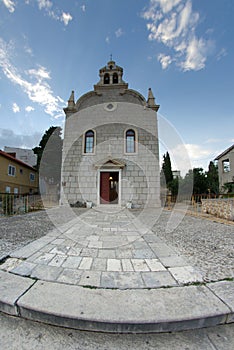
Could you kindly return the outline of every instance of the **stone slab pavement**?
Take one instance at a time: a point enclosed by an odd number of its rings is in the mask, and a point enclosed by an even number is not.
[[[147,227],[142,225],[132,213],[127,210],[123,210],[108,213],[100,211],[90,210],[81,215],[77,219],[73,219],[71,223],[50,232],[45,236],[11,253],[9,257],[0,267],[3,270],[19,275],[50,281],[102,288],[115,288],[124,289],[153,288],[186,285],[192,283],[203,282],[202,274],[195,268],[187,263],[186,259],[170,247]]]
[[[45,236],[10,254],[0,265],[0,311],[42,322],[78,329],[111,332],[165,332],[204,327],[233,322],[234,302],[233,281],[224,281],[213,283],[205,283],[201,273],[195,268],[187,263],[183,256],[179,255],[145,225],[141,224],[129,210],[123,210],[106,212],[91,209],[58,229],[51,231]],[[147,222],[147,211],[144,217]]]

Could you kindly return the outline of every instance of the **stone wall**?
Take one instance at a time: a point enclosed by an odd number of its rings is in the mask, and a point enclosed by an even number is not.
[[[132,103],[123,103],[117,102],[114,111],[107,111],[105,104],[101,104],[87,108],[69,117],[66,121],[63,150],[62,184],[61,203],[65,202],[74,203],[78,201],[83,202],[92,201],[95,205],[97,204],[99,181],[99,168],[96,164],[104,164],[105,160],[112,159],[119,161],[125,165],[121,171],[121,205],[124,206],[131,200],[133,205],[142,206],[146,204],[150,206],[159,206],[160,181],[158,139],[157,138],[157,118],[154,111]],[[131,127],[136,131],[138,142],[136,154],[129,154],[125,152],[125,131]],[[96,146],[94,154],[83,154],[83,134],[90,129],[95,131]]]
[[[143,101],[140,98],[139,94],[134,93],[130,91],[132,90],[127,90],[120,94],[120,93],[119,89],[107,89],[104,94],[98,94],[94,92],[91,92],[84,95],[77,101],[76,106],[77,110],[80,111],[88,107],[93,106],[104,103],[113,102],[113,101],[118,102],[125,102],[143,105]]]
[[[202,211],[203,213],[207,213],[215,216],[229,220],[234,220],[234,199],[226,199],[221,198],[217,199],[202,199]]]
[[[123,124],[108,124],[95,128],[96,140],[96,149],[95,154],[83,155],[82,151],[84,147],[83,142],[83,136],[79,137],[70,148],[64,161],[63,182],[67,184],[64,187],[64,192],[69,202],[73,203],[79,201],[81,202],[92,201],[95,205],[97,201],[98,181],[97,172],[94,165],[107,158],[110,151],[111,158],[127,164],[122,170],[121,188],[122,192],[121,199],[123,205],[130,201],[136,206],[143,206],[148,198],[152,195],[153,188],[149,189],[149,182],[158,181],[157,174],[158,169],[152,156],[153,154],[158,162],[158,144],[156,138],[151,134],[144,130],[139,128],[135,128],[138,137],[137,154],[124,154],[124,142],[125,144],[124,134],[125,130],[129,128],[129,125]]]

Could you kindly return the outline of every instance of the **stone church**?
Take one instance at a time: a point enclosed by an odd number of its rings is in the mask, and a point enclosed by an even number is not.
[[[111,205],[130,208],[153,207],[160,207],[160,182],[157,113],[159,107],[156,103],[151,89],[149,89],[147,101],[139,92],[129,88],[127,83],[123,79],[123,69],[110,59],[107,65],[99,70],[100,81],[95,85],[93,90],[84,94],[75,103],[74,91],[72,91],[67,106],[64,110],[66,117],[64,135],[61,196],[61,203],[66,204],[74,204],[78,202],[91,206],[98,206]]]

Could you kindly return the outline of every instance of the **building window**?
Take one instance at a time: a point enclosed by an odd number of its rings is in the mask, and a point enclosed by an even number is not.
[[[20,174],[23,174],[23,169],[21,167],[20,172]]]
[[[228,158],[227,160],[225,160],[222,162],[223,166],[223,172],[226,172],[224,173],[229,172],[230,172],[230,162]]]
[[[11,176],[15,176],[16,172],[16,170],[15,166],[9,165],[8,168],[8,175]]]
[[[104,76],[104,84],[110,84],[110,77],[108,73],[107,72]]]
[[[11,193],[11,188],[8,186],[6,186],[5,191],[5,193]]]
[[[113,76],[113,84],[118,84],[118,77],[117,73],[114,73]]]
[[[18,188],[14,188],[14,194],[17,195],[18,193]]]
[[[35,181],[35,174],[31,173],[30,174],[30,181]]]
[[[85,133],[85,143],[84,152],[87,153],[93,153],[94,151],[94,132],[91,130],[90,130]]]
[[[130,129],[126,131],[126,153],[134,153],[136,152],[135,139],[135,131],[131,129]]]

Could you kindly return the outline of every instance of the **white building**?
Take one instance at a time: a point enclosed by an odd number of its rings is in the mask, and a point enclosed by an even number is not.
[[[219,161],[218,162],[218,164],[219,180],[220,190],[222,190],[224,185],[227,184],[233,184],[234,186],[234,143],[233,145],[217,156],[215,160]]]
[[[139,92],[128,88],[128,84],[123,81],[123,69],[116,65],[114,61],[111,61],[99,71],[100,79],[93,90],[83,95],[75,102],[73,91],[64,110],[66,115],[63,149],[62,186],[61,198],[62,203],[91,202],[95,205],[107,205],[112,204],[120,206],[132,205],[136,207],[151,206],[160,206],[159,147],[158,142],[157,112],[160,106],[156,104],[151,88],[149,89],[147,101]]]
[[[5,152],[11,155],[15,158],[18,159],[31,166],[35,166],[37,163],[37,158],[33,151],[30,149],[26,149],[13,147],[9,147],[5,146],[4,149]]]
[[[180,170],[172,170],[173,179],[180,178],[181,176],[181,174]]]

